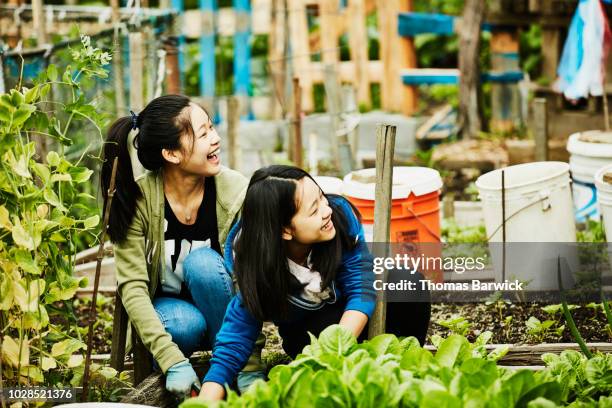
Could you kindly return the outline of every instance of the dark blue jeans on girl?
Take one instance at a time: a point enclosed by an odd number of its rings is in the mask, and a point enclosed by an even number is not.
[[[192,299],[185,299],[161,295],[153,300],[154,307],[164,327],[187,358],[197,350],[211,349],[214,344],[215,338],[222,324],[226,308],[234,294],[231,276],[226,269],[222,258],[217,252],[210,248],[198,248],[191,252],[185,259],[183,265],[184,283]]]

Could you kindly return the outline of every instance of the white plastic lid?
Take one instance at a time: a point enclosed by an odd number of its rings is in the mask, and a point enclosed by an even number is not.
[[[407,198],[412,193],[419,196],[439,190],[444,185],[439,173],[437,170],[425,167],[394,167],[393,172],[392,199],[402,199]],[[344,195],[360,199],[375,200],[375,182],[362,182],[357,179],[365,179],[370,178],[374,180],[376,172],[376,168],[371,168],[352,172],[345,176],[343,190]]]
[[[580,132],[570,135],[567,145],[567,149],[569,153],[583,156],[612,158],[612,143],[598,142],[593,142],[585,141],[580,138],[584,137],[594,140],[607,140],[612,132],[605,132],[594,130],[595,131]]]
[[[342,179],[336,177],[324,176],[314,176],[313,178],[316,182],[321,188],[325,194],[338,194],[338,195],[342,194],[343,187],[343,183]]]

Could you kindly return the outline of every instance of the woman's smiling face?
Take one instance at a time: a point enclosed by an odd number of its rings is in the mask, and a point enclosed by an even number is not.
[[[290,226],[284,229],[283,235],[283,239],[288,240],[294,240],[298,243],[305,245],[328,241],[335,237],[336,231],[331,218],[332,210],[327,199],[317,184],[310,177],[305,177],[297,182],[295,197],[297,210],[291,221]]]
[[[220,138],[208,114],[198,105],[191,103],[189,109],[190,120],[193,131],[193,135],[185,134],[181,135],[181,149],[174,152],[180,159],[178,165],[182,170],[188,173],[200,175],[207,177],[214,176],[220,172]]]

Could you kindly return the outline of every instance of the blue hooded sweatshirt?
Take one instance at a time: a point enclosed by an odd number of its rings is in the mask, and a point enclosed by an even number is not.
[[[335,279],[331,286],[335,293],[332,300],[341,299],[345,302],[345,311],[350,310],[360,311],[370,318],[375,308],[375,292],[372,286],[373,276],[373,260],[365,242],[363,229],[347,200],[338,196],[330,198],[334,210],[342,210],[348,222],[348,232],[350,236],[354,236],[357,244],[353,250],[343,253],[342,260]],[[217,335],[210,367],[203,382],[214,382],[222,385],[231,384],[238,373],[246,364],[262,327],[262,322],[254,318],[243,304],[241,296],[237,294],[230,302],[226,311],[222,327]],[[233,273],[233,260],[232,243],[240,228],[238,222],[229,234],[225,248],[225,260],[227,269]],[[287,322],[299,320],[299,315],[289,315]],[[291,303],[299,307],[299,299],[292,297]],[[303,309],[314,309],[304,304]]]

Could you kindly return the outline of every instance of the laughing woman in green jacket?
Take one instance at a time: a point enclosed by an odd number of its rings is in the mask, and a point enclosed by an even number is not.
[[[116,178],[116,191],[112,203],[108,232],[113,242],[119,293],[130,320],[159,367],[166,375],[166,388],[178,395],[187,394],[198,377],[187,359],[194,351],[212,347],[221,325],[225,310],[233,295],[232,278],[226,270],[220,254],[229,230],[242,204],[248,181],[238,172],[222,167],[220,163],[220,138],[207,112],[184,95],[166,95],[153,100],[140,113],[118,119],[110,128],[104,151],[105,160],[102,170],[102,190],[105,195],[109,188],[113,159],[118,156],[118,170]]]

